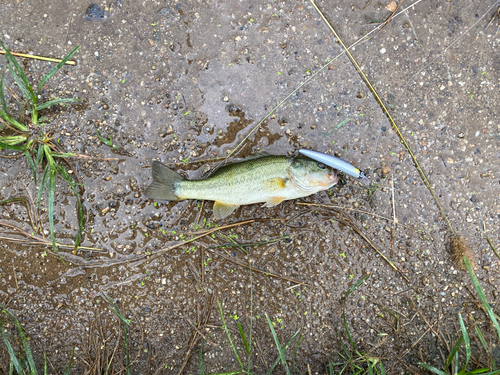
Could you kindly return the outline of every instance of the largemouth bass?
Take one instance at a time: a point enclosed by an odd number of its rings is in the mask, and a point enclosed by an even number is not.
[[[145,195],[156,200],[176,201],[188,199],[209,200],[215,201],[213,211],[216,219],[225,218],[241,205],[260,203],[265,203],[268,208],[279,204],[283,201],[311,195],[334,186],[340,180],[337,171],[318,162],[309,159],[299,158],[292,159],[285,156],[266,156],[224,166],[206,179],[198,180],[187,180],[161,163],[155,161],[152,166],[153,182],[146,190]]]

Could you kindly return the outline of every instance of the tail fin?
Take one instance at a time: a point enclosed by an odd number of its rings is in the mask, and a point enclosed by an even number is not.
[[[145,193],[147,197],[159,200],[178,201],[179,199],[175,194],[176,183],[185,179],[182,176],[175,172],[171,170],[160,162],[154,161],[152,165],[152,169],[153,181],[150,186],[146,189]]]

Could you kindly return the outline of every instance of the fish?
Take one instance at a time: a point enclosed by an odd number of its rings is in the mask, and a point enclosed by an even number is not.
[[[209,200],[214,201],[213,212],[216,219],[220,220],[232,214],[239,206],[260,203],[264,203],[266,207],[273,207],[284,201],[308,196],[333,187],[340,179],[338,171],[314,160],[302,158],[289,158],[285,156],[261,156],[252,159],[227,165],[219,169],[206,179],[196,180],[188,180],[158,161],[152,162],[152,171],[153,181],[145,191],[145,195],[150,198],[163,201],[179,201],[188,199]]]

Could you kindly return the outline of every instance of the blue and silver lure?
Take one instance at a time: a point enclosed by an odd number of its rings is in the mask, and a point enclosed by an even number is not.
[[[346,174],[359,179],[368,182],[367,177],[357,168],[353,165],[344,160],[339,158],[332,155],[310,150],[300,149],[299,152],[304,155],[312,159],[322,163],[340,171]]]

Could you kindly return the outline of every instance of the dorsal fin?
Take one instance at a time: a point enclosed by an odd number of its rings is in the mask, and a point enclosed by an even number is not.
[[[227,160],[226,164],[224,164],[216,170],[215,171],[211,170],[205,175],[205,178],[215,176],[223,172],[232,166],[233,164],[245,162],[251,160],[257,159],[270,156],[278,156],[264,153],[263,152],[261,153],[254,154],[241,158],[236,159],[230,158],[232,159],[225,159]]]

